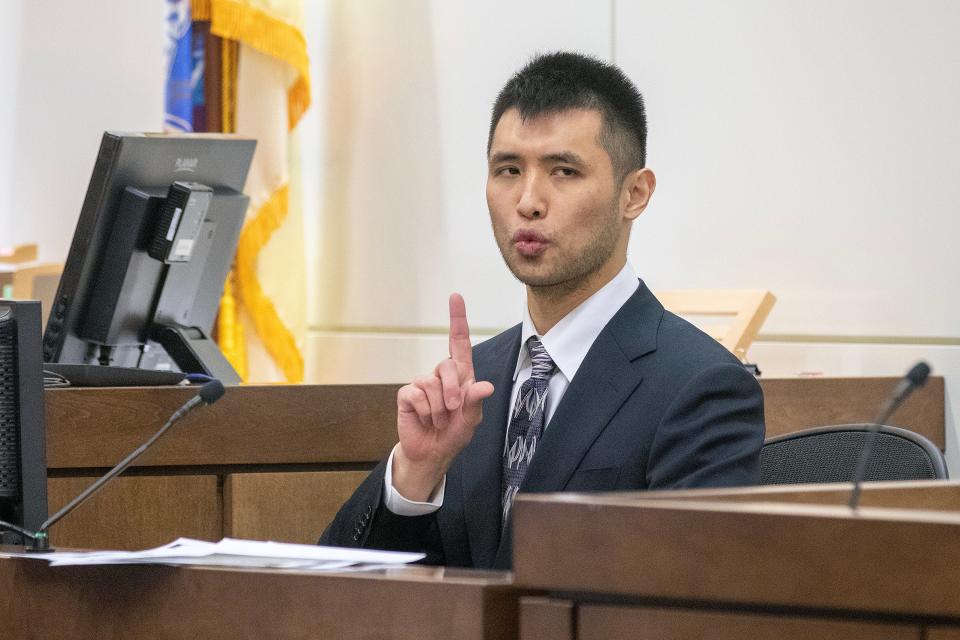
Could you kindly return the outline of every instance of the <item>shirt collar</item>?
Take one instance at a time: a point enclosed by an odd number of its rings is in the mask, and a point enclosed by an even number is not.
[[[525,303],[522,326],[521,345],[513,378],[515,382],[521,370],[531,363],[525,344],[529,337],[537,335],[559,370],[568,381],[572,380],[587,353],[599,334],[623,305],[635,293],[640,283],[628,261],[621,271],[605,285],[564,317],[542,337],[538,334],[530,317],[528,307]]]

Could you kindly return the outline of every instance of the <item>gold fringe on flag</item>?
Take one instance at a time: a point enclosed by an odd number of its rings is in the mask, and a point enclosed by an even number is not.
[[[232,269],[225,283],[217,321],[218,325],[218,338],[220,349],[242,380],[247,378],[247,372],[246,351],[244,347],[242,329],[239,320],[234,289],[234,272]]]
[[[310,105],[309,63],[304,36],[298,28],[241,0],[192,0],[195,20],[210,20],[210,33],[222,39],[222,131],[234,132],[236,127],[238,42],[288,64],[298,75],[287,91],[288,129],[292,130]],[[267,202],[247,220],[241,232],[232,278],[236,284],[230,291],[235,294],[221,308],[221,316],[231,307],[227,321],[235,328],[235,355],[231,362],[242,363],[242,378],[246,379],[246,349],[239,320],[237,298],[249,311],[255,330],[269,353],[289,382],[302,382],[304,375],[304,362],[294,336],[281,319],[273,303],[265,294],[257,276],[257,261],[259,253],[276,229],[282,225],[288,214],[288,185],[283,185],[273,192]]]
[[[236,42],[222,38],[221,43],[222,48],[221,63],[221,129],[223,133],[234,133],[236,125],[237,79],[238,46]]]
[[[310,105],[309,63],[305,38],[298,28],[247,4],[239,0],[208,0],[211,26],[211,33],[222,38],[238,41],[286,63],[296,70],[298,76],[287,92],[288,102],[288,127],[292,130]]]
[[[211,7],[210,0],[191,0],[191,19],[194,21],[210,21]]]
[[[280,318],[273,304],[263,291],[256,274],[257,256],[272,234],[284,221],[288,212],[288,186],[284,185],[273,193],[252,219],[248,220],[241,233],[236,260],[237,282],[242,301],[249,311],[255,328],[270,355],[283,372],[288,382],[302,382],[304,374],[304,361],[293,335]]]
[[[218,317],[218,330],[219,346],[243,382],[248,379],[246,343],[239,317],[239,307],[236,297],[236,266],[235,263],[226,280]],[[220,42],[221,48],[221,130],[225,133],[232,133],[235,129],[237,64],[238,50],[237,43],[223,38]],[[194,11],[198,4],[206,4],[207,18],[209,20],[209,0],[203,1],[194,0]]]

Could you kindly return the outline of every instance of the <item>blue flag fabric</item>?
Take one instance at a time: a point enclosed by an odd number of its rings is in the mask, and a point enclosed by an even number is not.
[[[205,72],[205,57],[206,43],[209,32],[209,23],[192,23],[192,62],[191,83],[193,126],[194,131],[206,131],[206,114],[204,76]]]
[[[194,109],[193,88],[193,51],[190,0],[166,0],[166,47],[167,71],[165,93],[165,130],[194,131],[193,121]]]

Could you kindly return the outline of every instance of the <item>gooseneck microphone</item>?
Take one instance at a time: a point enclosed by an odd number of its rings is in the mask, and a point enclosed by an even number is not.
[[[217,401],[225,392],[224,386],[219,380],[213,379],[203,385],[198,393],[173,413],[163,426],[151,437],[66,505],[42,523],[37,531],[33,532],[9,523],[0,521],[0,528],[10,529],[32,540],[32,544],[27,551],[42,552],[51,550],[47,533],[49,528],[88,499],[113,478],[121,473],[148,449],[175,423],[201,404],[210,405]]]
[[[869,428],[853,477],[854,486],[849,501],[850,509],[856,509],[858,505],[861,491],[861,484],[865,477],[868,463],[873,450],[880,425],[885,424],[890,417],[911,394],[916,389],[924,385],[931,371],[930,366],[925,362],[921,361],[913,366],[907,374],[899,382],[892,393],[883,404],[878,415]]]

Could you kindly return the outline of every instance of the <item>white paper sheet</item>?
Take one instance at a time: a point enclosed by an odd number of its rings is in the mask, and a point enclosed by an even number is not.
[[[48,561],[53,566],[136,564],[189,565],[265,568],[282,568],[319,571],[330,571],[350,567],[355,568],[367,565],[392,566],[410,563],[423,558],[424,554],[255,541],[226,538],[216,543],[186,538],[180,538],[166,545],[142,551],[112,551],[25,553],[9,553],[4,555]]]

